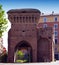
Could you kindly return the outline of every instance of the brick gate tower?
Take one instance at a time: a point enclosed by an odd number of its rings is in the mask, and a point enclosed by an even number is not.
[[[8,18],[11,23],[11,28],[8,33],[8,62],[16,62],[17,58],[17,56],[16,55],[18,50],[21,50],[24,54],[28,53],[29,58],[28,56],[28,62],[35,62],[39,61],[38,62],[42,61],[45,62],[43,61],[46,60],[47,61],[47,60],[48,59],[49,62],[50,61],[52,61],[52,41],[49,42],[49,39],[47,42],[45,38],[40,39],[42,38],[38,38],[40,37],[38,33],[39,31],[39,29],[37,29],[37,25],[39,21],[40,15],[40,11],[36,9],[14,9],[16,10],[12,9],[14,10],[10,10],[6,13],[8,13]],[[51,41],[52,39],[52,33],[49,28],[48,31],[49,32],[51,33],[50,35]],[[44,58],[44,59],[42,58],[43,53],[45,54]],[[45,47],[48,46],[49,45],[48,49],[47,51]],[[43,41],[45,41],[44,45],[43,43],[42,40]],[[42,48],[43,46],[43,50],[39,50],[42,49],[41,46]],[[45,51],[45,52],[44,52],[42,51]],[[40,53],[41,51],[41,55]],[[48,58],[47,59],[46,59],[45,58]],[[46,52],[48,52],[46,53],[45,53]],[[49,56],[46,56],[47,55]]]

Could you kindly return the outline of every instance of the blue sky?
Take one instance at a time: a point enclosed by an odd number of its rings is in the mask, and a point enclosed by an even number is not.
[[[6,12],[11,9],[15,9],[26,8],[34,8],[38,9],[43,13],[47,14],[51,14],[53,10],[55,13],[59,13],[59,0],[0,0],[0,4],[4,5],[3,6],[3,8]]]

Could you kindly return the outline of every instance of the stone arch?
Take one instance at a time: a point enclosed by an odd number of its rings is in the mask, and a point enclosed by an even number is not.
[[[16,62],[16,57],[17,51],[21,51],[25,54],[28,54],[28,58],[27,62],[32,62],[32,48],[30,44],[26,41],[22,40],[24,41],[20,41],[16,46],[14,52],[15,52],[14,55],[14,62]],[[26,60],[26,57],[25,58]]]
[[[50,58],[50,43],[49,39],[45,38],[41,38],[40,40],[39,38],[38,45],[38,62],[49,62],[50,61],[49,56]]]

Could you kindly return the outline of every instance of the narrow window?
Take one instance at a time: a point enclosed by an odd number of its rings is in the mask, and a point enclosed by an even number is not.
[[[54,24],[54,28],[57,29],[58,28],[58,24]]]
[[[43,19],[43,22],[47,22],[47,18],[45,16]]]
[[[58,39],[56,38],[55,40],[55,44],[57,44],[58,43]]]
[[[46,28],[47,26],[47,24],[43,24],[43,28]]]
[[[56,36],[58,36],[58,31],[55,31],[54,34]]]
[[[55,22],[57,22],[57,17],[54,18]]]

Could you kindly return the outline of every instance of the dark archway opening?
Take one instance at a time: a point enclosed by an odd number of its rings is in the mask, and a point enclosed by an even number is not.
[[[19,42],[15,48],[14,61],[15,62],[21,63],[22,62],[27,63],[28,62],[32,62],[32,48],[29,43],[25,41],[21,41],[20,44]]]

